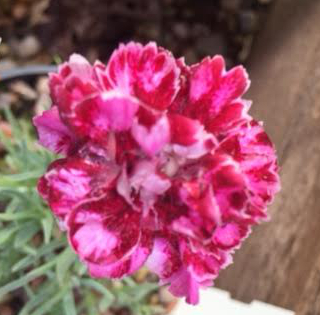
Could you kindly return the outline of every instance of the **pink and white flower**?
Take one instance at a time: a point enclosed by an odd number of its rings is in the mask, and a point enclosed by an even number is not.
[[[273,145],[260,124],[248,114],[251,103],[242,98],[250,83],[246,72],[242,66],[226,71],[223,57],[206,58],[198,64],[188,67],[182,59],[175,59],[171,53],[153,43],[143,45],[131,42],[118,48],[111,57],[107,66],[97,61],[93,66],[81,55],[72,55],[68,61],[60,66],[57,73],[50,74],[50,85],[53,107],[34,119],[41,144],[50,150],[65,156],[51,164],[47,172],[39,181],[38,190],[67,232],[70,243],[93,277],[119,278],[133,273],[145,264],[160,277],[161,283],[170,285],[170,291],[177,296],[185,297],[190,304],[198,303],[199,289],[210,286],[221,270],[231,263],[233,252],[250,233],[252,225],[259,223],[267,218],[266,209],[280,188],[277,161]]]

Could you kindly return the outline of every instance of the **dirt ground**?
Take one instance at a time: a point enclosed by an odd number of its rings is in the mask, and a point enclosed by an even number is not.
[[[85,55],[91,60],[99,58],[104,62],[119,43],[134,40],[145,42],[152,40],[169,49],[177,56],[184,55],[189,63],[193,63],[208,55],[222,54],[228,59],[228,65],[246,61],[249,55],[254,38],[264,23],[266,13],[273,0],[201,0],[197,1],[187,0],[80,0],[76,1],[68,0],[0,0],[0,32],[3,42],[0,48],[0,68],[9,67],[15,63],[42,62],[46,63],[66,58],[71,53],[76,51]]]

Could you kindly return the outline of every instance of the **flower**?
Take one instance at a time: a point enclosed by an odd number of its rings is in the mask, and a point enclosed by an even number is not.
[[[171,53],[153,43],[143,45],[131,42],[118,48],[111,57],[107,65],[97,62],[93,65],[80,55],[72,55],[68,61],[60,66],[57,73],[50,73],[50,87],[53,104],[51,108],[33,119],[41,144],[50,150],[65,156],[53,162],[39,182],[38,189],[67,233],[71,245],[93,277],[121,278],[134,272],[145,264],[158,275],[162,284],[170,284],[170,292],[179,297],[186,297],[188,303],[197,304],[199,297],[199,289],[210,286],[221,270],[231,263],[234,251],[249,234],[252,226],[268,218],[266,208],[280,188],[277,161],[273,145],[264,131],[261,123],[255,121],[248,113],[251,103],[241,98],[249,86],[248,74],[242,66],[226,71],[223,57],[206,58],[196,65],[187,66],[182,58],[176,60]]]

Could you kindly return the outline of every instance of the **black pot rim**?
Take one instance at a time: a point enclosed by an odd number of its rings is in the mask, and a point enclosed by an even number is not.
[[[53,65],[44,65],[38,64],[40,65],[33,65],[18,67],[7,70],[0,71],[0,83],[4,81],[7,81],[23,77],[32,77],[37,76],[46,75],[50,72],[56,72],[57,70],[57,66]]]

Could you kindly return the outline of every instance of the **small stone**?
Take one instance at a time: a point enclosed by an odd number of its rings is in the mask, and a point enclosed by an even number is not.
[[[263,5],[268,5],[272,3],[274,1],[272,0],[257,0],[258,2],[259,3]]]
[[[152,39],[158,39],[160,34],[160,30],[159,27],[155,26],[150,26],[148,29],[148,34],[151,40]]]
[[[4,305],[5,306],[1,306],[0,309],[0,314],[3,315],[13,315],[14,313],[13,309],[11,307]]]
[[[10,59],[3,59],[1,60],[0,61],[0,74],[2,71],[6,71],[12,69],[16,67],[16,63]],[[1,74],[0,77],[1,79]]]
[[[0,42],[0,55],[1,57],[6,56],[10,53],[10,48],[6,43],[2,42]]]
[[[205,25],[203,24],[198,23],[194,24],[191,30],[191,35],[195,38],[199,38],[201,36],[209,36],[211,32],[209,28]]]
[[[18,3],[13,7],[12,11],[12,15],[16,20],[20,20],[26,17],[28,13],[28,9],[26,5],[23,3]]]
[[[166,304],[172,303],[176,298],[170,293],[166,287],[161,287],[159,291],[159,299],[161,303]]]
[[[117,280],[116,280],[112,282],[113,287],[117,289],[119,289],[123,288],[123,283],[121,281]]]
[[[150,304],[155,305],[159,304],[159,298],[158,294],[154,293],[156,294],[152,294],[150,298]]]
[[[199,61],[197,56],[194,50],[195,49],[188,49],[183,52],[183,55],[185,58],[186,63],[190,65],[198,62]]]
[[[236,11],[240,9],[242,0],[222,0],[221,3],[222,10],[223,9],[232,11]]]
[[[29,85],[23,81],[16,81],[10,84],[10,90],[15,93],[22,96],[25,99],[29,101],[32,101],[36,99],[37,98],[37,94],[35,90]]]
[[[258,28],[259,22],[259,18],[257,14],[250,10],[248,10],[240,12],[239,17],[239,25],[241,32],[246,34],[256,32]]]
[[[134,276],[134,279],[138,282],[140,283],[146,280],[147,275],[148,277],[149,272],[147,268],[142,268],[138,270]]]
[[[13,41],[12,45],[15,52],[20,58],[26,59],[35,55],[40,51],[41,47],[41,45],[38,39],[33,35],[28,35],[28,36],[24,38],[20,41]]]
[[[8,123],[4,121],[0,121],[0,129],[2,133],[8,137],[11,137],[12,136],[12,132],[11,125]]]
[[[49,94],[50,90],[49,89],[49,81],[48,77],[40,77],[37,81],[36,85],[36,89],[39,94]]]
[[[176,36],[181,39],[187,39],[189,36],[189,32],[188,27],[186,23],[178,22],[179,23],[175,23],[173,27],[173,31]]]
[[[17,103],[19,99],[17,95],[12,93],[7,92],[1,92],[0,95],[0,108],[9,107],[14,104]]]
[[[241,63],[245,62],[248,58],[251,51],[251,49],[253,41],[253,35],[248,35],[244,37],[242,43],[242,47],[238,54],[238,59]]]
[[[218,54],[225,55],[227,51],[227,43],[225,37],[220,33],[213,33],[212,35],[208,36],[200,37],[196,42],[196,48],[198,52],[199,52],[201,56],[212,56]]]

